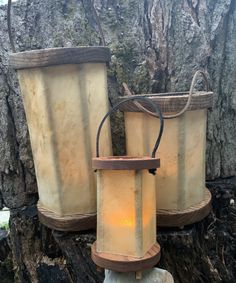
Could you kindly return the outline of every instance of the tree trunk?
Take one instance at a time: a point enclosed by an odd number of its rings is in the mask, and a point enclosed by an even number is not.
[[[213,109],[208,113],[207,149],[206,170],[208,180],[236,176],[236,133],[235,129],[236,107],[236,28],[235,24],[236,14],[236,2],[232,0],[114,0],[94,0],[107,45],[112,49],[112,60],[109,72],[109,94],[113,103],[121,90],[121,83],[126,81],[134,92],[139,93],[188,90],[194,72],[199,68],[207,72],[212,87],[215,93]],[[15,71],[8,69],[8,59],[10,50],[9,41],[7,36],[6,7],[1,5],[0,10],[0,188],[0,209],[4,205],[11,209],[10,225],[11,245],[16,281],[25,282],[102,282],[103,275],[97,272],[90,258],[89,245],[95,240],[95,232],[69,234],[53,232],[39,224],[35,205],[38,199],[35,175],[26,121]],[[232,202],[236,193],[235,178],[222,184],[218,182],[210,185],[214,197],[213,201],[214,211],[205,221],[180,231],[163,231],[158,233],[158,238],[163,248],[163,255],[160,265],[173,273],[176,282],[236,282],[235,257],[236,248],[235,207]],[[13,4],[12,15],[12,29],[17,51],[21,51],[51,47],[89,45],[100,45],[102,41],[98,23],[92,7],[92,0],[58,0],[38,1],[19,0]],[[116,152],[124,152],[124,138],[122,117],[117,116],[113,124],[114,147]],[[199,79],[198,87],[203,87],[201,79]]]

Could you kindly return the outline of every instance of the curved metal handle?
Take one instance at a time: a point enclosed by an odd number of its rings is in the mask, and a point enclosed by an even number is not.
[[[150,99],[145,97],[137,97],[133,96],[128,98],[118,103],[112,108],[107,113],[103,118],[98,128],[96,139],[96,157],[99,157],[99,142],[101,130],[104,123],[107,117],[112,113],[118,109],[120,105],[126,103],[127,101],[134,100],[140,100],[144,101],[148,103],[154,108],[156,117],[160,119],[160,126],[159,133],[152,152],[151,155],[152,158],[155,158],[155,155],[157,150],[160,143],[161,138],[163,133],[164,123],[164,122],[160,108]]]

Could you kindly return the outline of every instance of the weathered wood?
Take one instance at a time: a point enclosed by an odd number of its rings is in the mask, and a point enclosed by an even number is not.
[[[12,261],[10,256],[2,262],[0,260],[0,282],[3,283],[13,283],[14,281],[14,275]]]
[[[157,243],[154,244],[143,257],[140,258],[128,256],[116,255],[109,253],[101,252],[97,252],[96,247],[96,241],[92,246],[92,258],[95,263],[100,267],[111,270],[119,272],[135,272],[142,271],[146,269],[149,269],[153,267],[159,262],[161,255],[161,249],[159,244]]]
[[[205,283],[207,278],[208,282],[214,283],[227,282],[234,283],[236,276],[234,267],[235,263],[236,243],[236,211],[235,204],[231,201],[236,198],[236,181],[231,180],[222,180],[218,182],[208,184],[213,196],[213,210],[209,216],[202,222],[188,226],[181,230],[165,230],[158,228],[158,241],[162,248],[162,253],[161,260],[158,266],[168,270],[173,274],[175,283]],[[95,241],[95,231],[89,231],[86,233],[74,233],[52,232],[42,226],[38,226],[37,213],[34,209],[30,208],[25,211],[17,210],[11,218],[12,243],[14,243],[13,250],[14,255],[18,254],[18,259],[19,273],[21,282],[34,282],[32,278],[39,278],[36,280],[43,280],[54,283],[59,282],[59,277],[63,278],[64,282],[102,282],[104,277],[96,270],[96,266],[92,261],[90,252],[92,243]],[[37,262],[36,255],[39,260]]]
[[[80,234],[71,233],[53,232],[53,235],[65,258],[72,281],[73,282],[103,282],[104,276],[102,273],[98,272],[96,266],[93,262],[91,258],[91,248],[92,244],[95,240],[95,231],[90,231],[87,233],[78,233]]]
[[[44,278],[46,282],[57,282],[57,278],[68,278],[64,282],[69,282],[71,283],[69,274],[60,250],[56,244],[54,239],[51,235],[51,230],[47,229],[41,225],[39,225],[36,206],[29,206],[23,209],[17,209],[11,212],[10,221],[11,245],[11,249],[13,257],[13,264],[18,267],[18,271],[15,275],[16,282],[28,283],[35,282],[40,282]],[[54,274],[54,278],[49,279],[52,274]],[[47,272],[45,272],[46,266],[47,268]]]
[[[80,47],[76,48],[55,48],[40,50],[36,50],[17,53],[11,53],[9,63],[12,68],[17,69],[25,69],[32,68],[45,67],[57,65],[70,64],[97,63],[108,63],[110,60],[110,52],[109,48],[105,47]]]
[[[170,210],[158,209],[157,212],[157,223],[158,227],[181,227],[195,223],[200,221],[206,217],[210,212],[212,207],[211,206],[211,194],[207,188],[206,190],[205,197],[201,202],[186,209],[182,210]]]
[[[150,98],[154,103],[160,107],[161,111],[165,112],[177,112],[183,109],[186,104],[188,97],[188,92],[175,92],[171,93],[148,94],[139,94],[142,96]],[[192,97],[188,110],[193,110],[209,108],[213,106],[213,92],[195,92]],[[143,112],[137,105],[135,105],[134,101],[128,101],[127,103],[123,104],[119,107],[120,110],[126,112]],[[154,111],[148,104],[144,102],[140,102],[140,104],[150,111]],[[124,100],[128,96],[123,96],[125,97],[119,98],[120,101]]]

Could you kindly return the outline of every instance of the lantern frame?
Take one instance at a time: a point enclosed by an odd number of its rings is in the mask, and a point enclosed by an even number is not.
[[[199,70],[194,74],[189,92],[176,92],[152,94],[141,94],[135,96],[142,97],[146,97],[152,100],[155,104],[159,106],[164,114],[163,115],[163,119],[174,119],[179,117],[185,113],[188,115],[194,111],[203,111],[208,108],[211,108],[213,103],[213,92],[209,91],[209,84],[206,76],[204,72]],[[188,207],[181,209],[171,209],[167,207],[157,208],[157,225],[161,227],[182,227],[199,221],[206,217],[211,212],[211,192],[206,188],[204,188],[202,199]],[[145,102],[137,103],[130,101],[128,103],[121,105],[120,110],[124,112],[148,113],[149,115],[156,116],[151,111],[150,107]],[[194,87],[196,83],[196,79],[200,74],[203,78],[206,86],[206,91],[194,91]],[[165,160],[162,159],[162,169],[165,168]],[[124,100],[129,96],[120,97],[120,101]],[[126,120],[134,118],[128,115],[125,119],[126,124]],[[167,123],[165,134],[168,132],[168,120]],[[182,198],[180,194],[178,198]]]
[[[94,144],[97,126],[93,118],[98,115],[97,110],[100,110],[99,114],[101,118],[108,109],[106,65],[110,62],[110,52],[109,48],[101,46],[75,47],[52,48],[14,53],[10,55],[9,65],[18,71],[30,136],[39,194],[39,201],[37,205],[40,222],[52,229],[63,231],[78,231],[96,228],[96,193],[95,178],[92,173],[90,158],[96,155]],[[71,125],[67,133],[60,133],[58,116]],[[78,136],[78,130],[82,137],[74,140],[74,145],[66,149],[68,142],[63,136]],[[57,86],[61,81],[60,76],[65,80],[65,74],[70,89],[62,90]],[[110,139],[106,146],[106,153],[112,153],[111,137],[105,136]],[[89,105],[86,99],[91,92],[98,101],[91,100]],[[80,191],[85,192],[84,203],[78,201]],[[98,83],[104,87],[104,93],[102,87],[98,95],[98,89],[93,87]],[[92,72],[93,78],[99,78],[102,82],[95,82],[89,77]],[[81,168],[86,172],[82,177],[78,176]],[[67,101],[63,100],[63,96],[71,95]],[[74,199],[73,208],[67,204]],[[40,147],[49,148],[46,154]],[[50,168],[56,167],[50,171],[46,169],[44,163]],[[42,134],[37,136],[39,125]],[[66,118],[63,109],[70,114]],[[63,170],[64,165],[71,169]],[[110,127],[107,123],[107,135]],[[47,78],[52,75],[52,82]],[[40,105],[40,110],[33,105]],[[82,140],[87,140],[84,147]],[[52,92],[51,87],[58,92]],[[101,71],[100,76],[95,72]],[[69,110],[73,104],[73,111]],[[49,203],[49,198],[54,200]],[[53,182],[48,180],[53,178]],[[39,81],[36,80],[39,75]],[[78,152],[73,154],[74,150]],[[42,113],[41,117],[38,112]],[[39,150],[41,159],[39,158]],[[23,92],[22,83],[24,87]]]
[[[157,158],[155,158],[156,151],[160,143],[161,137],[162,136],[164,123],[161,112],[158,107],[152,101],[147,98],[134,97],[130,97],[123,101],[118,103],[104,116],[98,129],[96,143],[97,153],[97,157],[92,159],[93,167],[96,171],[99,170],[133,170],[137,171],[142,170],[148,170],[150,174],[155,174],[156,168],[160,167],[160,160]],[[101,130],[104,123],[106,119],[110,114],[118,109],[121,104],[125,103],[130,100],[140,100],[144,101],[154,108],[155,112],[160,119],[160,131],[152,152],[151,157],[116,156],[100,157],[99,154],[99,139]],[[112,252],[102,251],[97,251],[97,241],[92,246],[91,251],[92,255],[92,259],[95,263],[95,264],[101,268],[109,269],[114,271],[123,272],[136,272],[153,267],[160,259],[160,245],[156,242],[146,251],[144,255],[140,256],[126,255],[117,254]],[[100,211],[98,206],[97,214],[99,218]],[[97,225],[101,225],[100,224],[98,219]]]

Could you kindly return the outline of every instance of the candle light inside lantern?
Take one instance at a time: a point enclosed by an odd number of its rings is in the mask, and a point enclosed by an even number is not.
[[[157,263],[160,258],[160,247],[156,240],[156,204],[155,181],[154,176],[156,169],[160,167],[160,160],[154,157],[160,142],[164,125],[161,113],[158,108],[149,100],[145,98],[138,98],[138,100],[143,100],[151,104],[156,111],[161,120],[160,130],[150,157],[146,156],[139,157],[133,156],[121,156],[99,157],[99,139],[102,126],[109,115],[119,107],[123,102],[113,107],[103,118],[97,132],[96,147],[97,157],[93,159],[93,167],[97,172],[97,197],[98,201],[97,206],[98,210],[97,215],[97,240],[92,247],[92,259],[98,266],[121,272],[138,271],[152,267]],[[136,100],[135,96],[125,100]]]
[[[97,228],[98,241],[97,242],[97,251],[123,255],[130,255],[136,257],[142,257],[156,241],[155,236],[155,228],[156,222],[155,213],[156,209],[155,204],[155,188],[154,184],[155,178],[146,170],[128,170],[99,170],[98,175],[98,223],[100,223]]]

